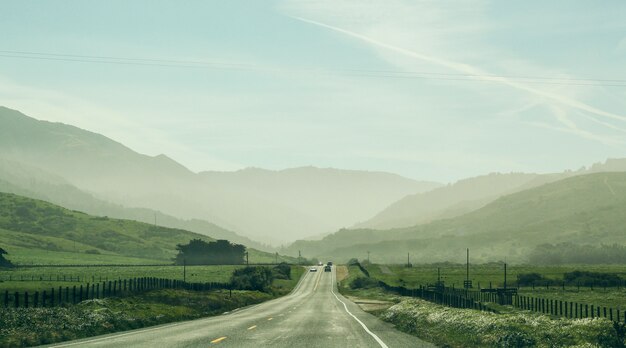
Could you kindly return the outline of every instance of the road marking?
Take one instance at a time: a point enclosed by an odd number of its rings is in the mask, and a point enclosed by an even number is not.
[[[254,325],[250,327],[246,330],[252,330],[256,328],[258,326]]]
[[[209,343],[215,344],[220,342],[226,339],[228,337],[225,336],[215,339]]]
[[[370,331],[368,327],[353,314],[348,310],[346,303],[345,303],[336,295],[334,291],[334,287],[336,276],[335,272],[333,272],[333,282],[331,282],[331,292],[338,301],[343,304],[345,311],[360,324],[367,333],[374,338],[379,345],[383,348],[388,348],[388,347],[377,335]]]
[[[321,278],[321,273],[319,273],[317,278],[315,286],[313,290],[315,292],[319,284],[319,282]]]
[[[269,317],[271,318],[266,319],[269,321],[273,320],[273,318]]]

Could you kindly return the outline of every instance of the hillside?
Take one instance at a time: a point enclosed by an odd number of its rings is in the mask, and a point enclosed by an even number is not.
[[[36,120],[11,109],[0,107],[0,157],[50,173],[98,199],[127,207],[138,207],[156,210],[180,219],[208,221],[263,243],[280,243],[333,231],[367,219],[393,202],[409,194],[427,191],[439,186],[435,183],[414,181],[392,174],[307,167],[281,171],[247,169],[235,172],[208,172],[196,174],[164,155],[151,157],[137,153],[121,144],[98,134],[67,125]]]
[[[437,261],[463,261],[464,250],[467,246],[472,249],[473,258],[478,261],[489,261],[507,259],[516,262],[523,262],[529,251],[539,244],[569,242],[577,244],[602,244],[623,243],[626,230],[626,173],[616,172],[581,175],[547,184],[502,197],[479,209],[461,216],[407,228],[378,231],[372,230],[342,230],[319,241],[299,241],[283,251],[290,253],[299,249],[307,256],[330,257],[343,260],[353,257],[363,258],[369,250],[374,261],[406,262],[406,253],[410,252],[414,261],[430,262]]]
[[[196,237],[211,242],[212,238],[183,230],[169,228],[133,221],[94,216],[80,212],[69,210],[53,204],[8,193],[0,193],[0,245],[9,252],[9,256],[16,257],[21,263],[38,263],[42,262],[53,263],[63,260],[70,262],[88,262],[92,259],[99,263],[107,260],[111,263],[140,263],[171,262],[171,258],[176,254],[175,248],[176,244],[185,243]],[[274,255],[250,249],[250,261],[267,262],[274,260]]]
[[[356,228],[386,229],[408,227],[437,220],[460,216],[480,208],[502,196],[529,189],[577,175],[605,172],[621,172],[626,171],[626,159],[609,159],[602,163],[596,163],[588,168],[582,168],[577,171],[566,171],[561,173],[537,174],[512,173],[508,174],[493,173],[488,175],[465,179],[459,181],[453,184],[438,188],[431,191],[407,196],[392,204],[369,220],[354,226]]]
[[[38,199],[53,203],[72,210],[77,210],[93,215],[134,220],[153,224],[156,220],[160,226],[182,229],[201,234],[217,239],[225,239],[257,249],[271,251],[268,247],[209,222],[198,220],[185,220],[176,218],[158,211],[144,208],[131,208],[97,199],[93,195],[83,191],[70,184],[62,178],[44,171],[36,167],[5,159],[0,157],[0,192],[12,193],[31,198]]]

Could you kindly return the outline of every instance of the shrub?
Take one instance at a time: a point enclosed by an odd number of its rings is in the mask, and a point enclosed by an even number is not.
[[[274,277],[277,279],[291,279],[291,266],[283,262],[273,267]]]
[[[245,267],[234,271],[231,280],[231,284],[232,288],[242,290],[254,290],[267,292],[274,278],[273,271],[266,267]]]
[[[363,277],[358,277],[353,280],[350,284],[350,288],[354,289],[367,288],[373,288],[378,286],[379,284],[377,280],[371,278]]]

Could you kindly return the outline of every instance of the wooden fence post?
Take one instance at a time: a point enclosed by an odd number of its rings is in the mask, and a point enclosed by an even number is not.
[[[54,288],[51,288],[50,299],[50,306],[53,307],[55,306],[54,301],[55,297]]]
[[[41,304],[42,302],[42,307],[46,308],[46,299],[47,295],[46,290],[43,290],[42,295],[42,299]]]
[[[4,308],[8,308],[9,297],[9,293],[8,290],[5,290],[4,299]],[[618,316],[619,318],[619,313]]]
[[[28,293],[26,290],[24,297],[24,307],[27,308],[28,308],[29,304],[29,298]]]
[[[14,294],[14,306],[15,308],[19,308],[19,294],[20,293],[16,292]]]

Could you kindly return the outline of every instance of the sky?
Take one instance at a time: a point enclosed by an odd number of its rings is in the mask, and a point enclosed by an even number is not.
[[[350,1],[328,0],[302,1],[88,1],[1,1],[0,6],[0,104],[39,119],[71,124],[107,136],[147,155],[166,154],[194,171],[228,171],[251,167],[277,169],[310,166],[393,172],[410,178],[446,182],[493,172],[550,172],[573,169],[626,154],[626,0],[593,1]]]

